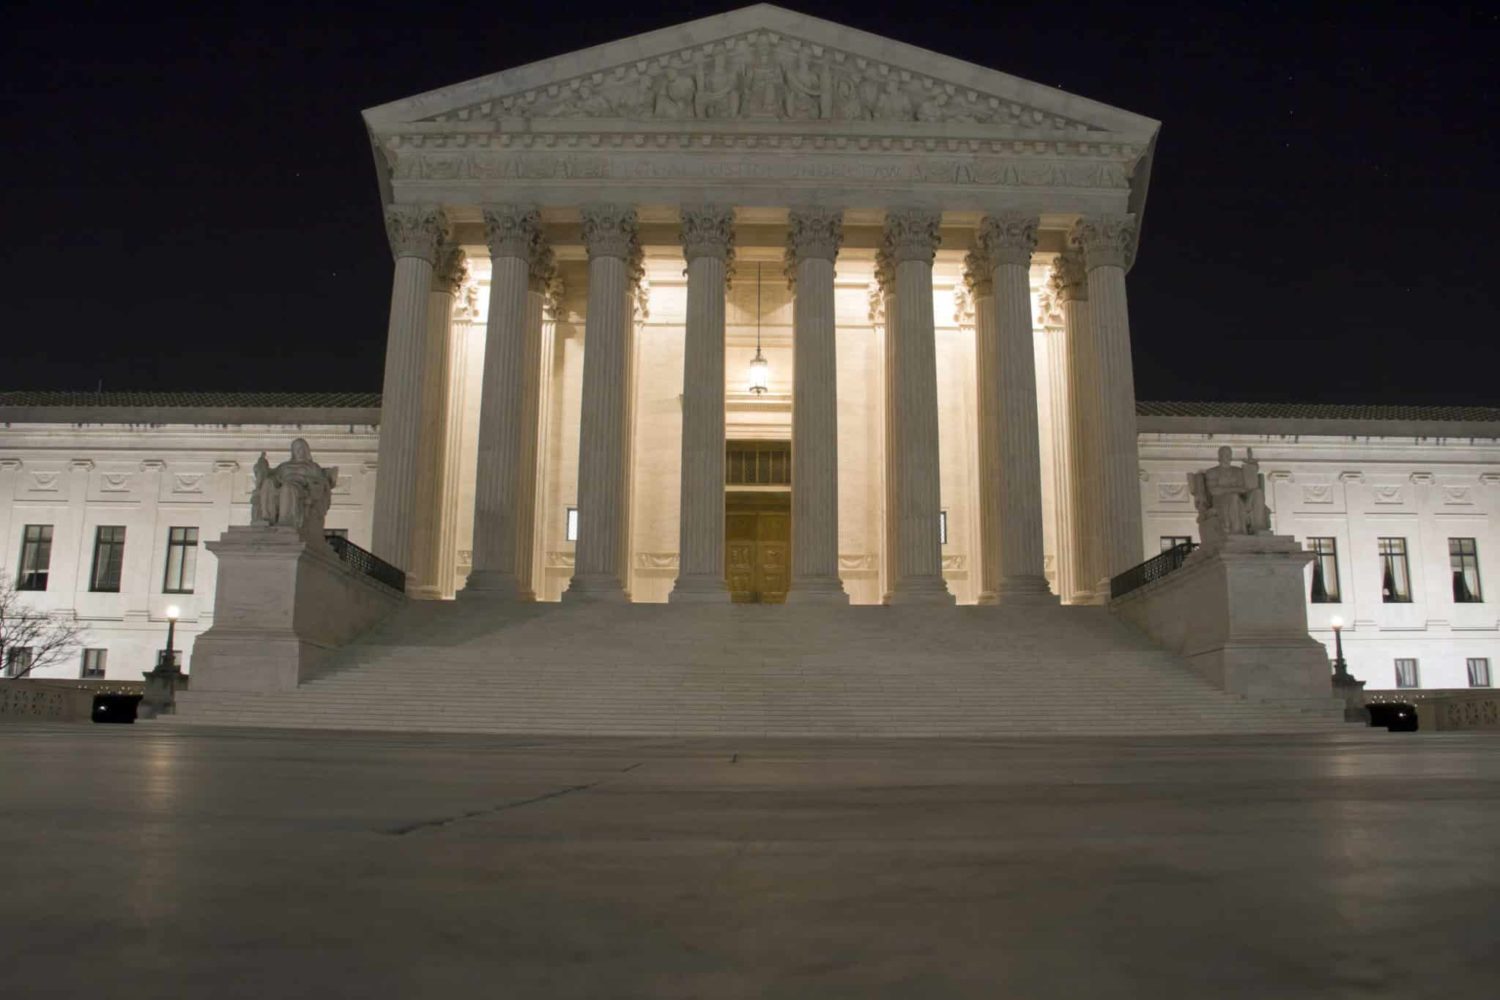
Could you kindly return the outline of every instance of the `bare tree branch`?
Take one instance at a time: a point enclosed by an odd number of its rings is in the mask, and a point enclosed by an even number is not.
[[[33,608],[22,595],[16,592],[8,581],[0,580],[0,661],[8,677],[24,677],[44,667],[60,662],[82,644],[85,629],[78,621],[74,612],[49,612]],[[24,659],[27,655],[22,650],[29,650],[29,660]]]

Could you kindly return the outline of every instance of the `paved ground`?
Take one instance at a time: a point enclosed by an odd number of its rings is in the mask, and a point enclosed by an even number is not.
[[[419,737],[7,724],[0,731],[0,997],[731,998],[1495,997],[1500,989],[1500,738],[1415,734],[1212,740],[792,743]]]

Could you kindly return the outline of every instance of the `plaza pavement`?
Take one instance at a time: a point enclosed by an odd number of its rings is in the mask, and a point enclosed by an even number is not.
[[[0,739],[0,997],[149,998],[734,998],[1495,997],[1500,914],[1500,738],[1472,735],[1383,733],[1271,738],[856,742],[510,738],[4,724]]]

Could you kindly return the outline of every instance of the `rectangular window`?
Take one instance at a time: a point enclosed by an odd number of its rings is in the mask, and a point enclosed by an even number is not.
[[[1419,688],[1418,661],[1413,658],[1398,658],[1394,660],[1395,665],[1396,683],[1398,688]]]
[[[1341,603],[1336,543],[1335,537],[1309,537],[1307,541],[1307,548],[1316,555],[1312,565],[1312,580],[1310,592],[1310,603]]]
[[[941,510],[939,520],[939,528],[940,544],[945,546],[948,542],[948,512],[945,510]]]
[[[565,524],[565,541],[576,542],[578,537],[578,509],[572,506],[566,507]]]
[[[105,677],[105,669],[107,654],[107,650],[103,648],[84,648],[82,656],[81,678],[86,679],[100,679]]]
[[[1476,541],[1472,538],[1449,538],[1449,544],[1453,597],[1456,603],[1482,603]]]
[[[198,550],[199,534],[197,527],[170,527],[169,533],[163,593],[185,594],[193,592],[195,583],[196,559]]]
[[[33,649],[29,647],[10,647],[5,650],[4,671],[5,676],[10,678],[23,677],[30,671],[33,660]]]
[[[1192,544],[1192,536],[1174,536],[1160,536],[1160,552],[1164,553],[1183,545]]]
[[[1382,598],[1384,603],[1407,603],[1411,602],[1406,543],[1406,538],[1379,538],[1378,542],[1382,568]]]
[[[96,592],[118,593],[120,588],[126,528],[122,526],[101,526],[96,529],[96,539],[90,590]]]
[[[324,537],[335,537],[348,540],[348,528],[325,528]]]
[[[23,540],[19,570],[15,589],[31,591],[43,591],[47,589],[53,531],[53,525],[25,525],[23,533]]]
[[[1468,658],[1467,663],[1469,686],[1479,688],[1487,688],[1491,686],[1491,680],[1489,658]]]

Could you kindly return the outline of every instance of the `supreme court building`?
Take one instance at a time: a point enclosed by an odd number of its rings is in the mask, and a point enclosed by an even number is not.
[[[448,595],[459,549],[472,553],[462,594],[552,600],[878,602],[992,602],[1047,595],[1044,551],[1053,548],[1063,601],[1101,601],[1111,576],[1142,560],[1127,279],[1141,229],[1156,121],[904,44],[773,7],[755,6],[473,80],[366,111],[395,262],[373,526],[374,552],[407,571],[415,594]],[[1047,547],[1043,488],[1060,511]],[[959,540],[968,557],[944,557],[944,540]]]

